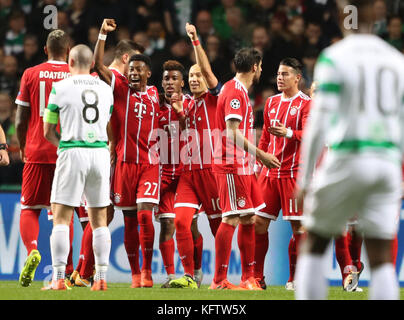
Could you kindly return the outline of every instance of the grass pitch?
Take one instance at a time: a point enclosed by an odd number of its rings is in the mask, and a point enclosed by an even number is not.
[[[75,287],[71,290],[63,291],[42,291],[40,290],[43,285],[42,281],[34,281],[31,286],[25,288],[20,286],[17,281],[0,281],[0,300],[245,300],[294,300],[294,292],[285,290],[284,286],[268,286],[267,290],[261,291],[254,291],[208,290],[208,285],[203,285],[199,290],[183,289],[162,289],[158,283],[152,288],[143,288],[131,289],[129,283],[109,283],[107,292],[93,292],[88,288],[83,288]],[[368,296],[368,288],[363,288],[363,292],[344,292],[341,287],[329,287],[329,300],[366,300]],[[400,294],[401,300],[404,300],[404,288],[402,288]]]

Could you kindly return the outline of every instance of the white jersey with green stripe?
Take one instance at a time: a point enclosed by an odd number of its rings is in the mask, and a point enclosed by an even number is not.
[[[49,99],[47,109],[45,116],[45,121],[56,124],[59,118],[61,131],[61,140],[59,146],[59,150],[75,147],[84,147],[91,148],[106,147],[108,142],[107,127],[113,107],[113,93],[111,87],[101,80],[90,75],[76,75],[54,84]]]
[[[388,43],[376,36],[368,34],[356,34],[349,36],[324,50],[318,60],[315,68],[314,79],[317,83],[317,91],[314,98],[309,121],[303,140],[303,147],[302,151],[303,161],[300,185],[304,187],[308,184],[317,159],[325,143],[329,144],[331,151],[347,154],[355,154],[366,151],[377,152],[389,158],[401,161],[401,151],[403,146],[404,108],[404,56]]]

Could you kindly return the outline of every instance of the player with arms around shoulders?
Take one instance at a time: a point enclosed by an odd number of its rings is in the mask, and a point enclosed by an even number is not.
[[[51,200],[54,216],[54,225],[50,239],[53,271],[52,283],[43,289],[62,290],[66,289],[64,280],[66,263],[69,250],[69,225],[73,212],[73,208],[79,206],[83,193],[86,198],[89,218],[93,233],[93,243],[96,273],[92,290],[107,290],[106,278],[111,242],[111,238],[107,223],[107,207],[110,202],[109,193],[110,161],[108,149],[108,140],[107,127],[113,106],[113,96],[111,88],[104,82],[91,76],[90,71],[94,64],[92,52],[86,45],[79,45],[71,49],[69,56],[69,65],[72,77],[53,85],[44,119],[44,135],[53,145],[58,146],[58,156],[52,188]],[[61,136],[55,129],[60,120]]]
[[[141,54],[136,54],[130,57],[129,62],[128,79],[120,77],[115,77],[115,81],[108,80],[104,75],[108,68],[103,65],[103,58],[106,35],[116,29],[116,25],[114,19],[105,19],[100,31],[103,36],[98,39],[95,50],[95,68],[101,78],[113,86],[115,107],[111,119],[111,125],[116,155],[115,171],[112,179],[114,208],[122,210],[125,217],[131,217],[125,220],[125,231],[128,227],[129,232],[137,232],[137,220],[139,224],[139,240],[141,247],[143,259],[142,272],[134,274],[134,269],[132,267],[132,287],[153,287],[151,264],[152,264],[154,237],[153,213],[159,203],[160,187],[160,167],[158,154],[154,147],[153,134],[159,127],[158,119],[160,110],[157,88],[147,85],[148,80],[151,76],[151,61],[148,56]],[[134,254],[139,249],[133,245],[131,249]]]
[[[404,137],[403,125],[404,121],[404,77],[397,71],[404,68],[404,58],[397,50],[376,36],[370,34],[373,23],[372,0],[347,1],[358,8],[358,29],[334,45],[324,50],[318,60],[315,70],[315,79],[318,83],[318,90],[303,139],[302,158],[302,171],[299,175],[300,197],[305,196],[304,214],[308,216],[303,221],[308,234],[301,249],[296,268],[296,299],[327,299],[327,281],[323,272],[322,258],[332,236],[340,235],[348,220],[356,215],[358,219],[357,230],[363,233],[371,274],[369,298],[378,300],[387,299],[392,300],[399,299],[399,290],[398,281],[391,255],[392,243],[397,231],[397,222],[400,206],[402,173],[401,166]],[[316,170],[314,177],[312,175],[316,162],[325,142],[329,143],[330,149],[327,157]]]
[[[20,90],[15,101],[17,105],[16,120],[16,131],[21,151],[21,159],[25,162],[22,179],[20,227],[21,238],[27,250],[28,254],[24,267],[20,275],[19,283],[26,288],[33,281],[36,269],[42,257],[37,249],[37,243],[39,231],[39,216],[42,209],[50,209],[51,188],[57,156],[57,148],[44,138],[43,129],[43,116],[53,84],[69,76],[69,68],[66,62],[69,51],[69,37],[63,30],[53,30],[48,36],[44,50],[48,58],[46,62],[25,70],[21,79]]]
[[[222,212],[222,220],[215,237],[215,273],[210,289],[235,289],[262,290],[254,277],[254,265],[255,237],[254,226],[256,209],[262,206],[263,202],[254,173],[254,166],[256,159],[269,168],[279,168],[280,162],[274,155],[267,153],[255,146],[253,124],[254,126],[253,112],[248,95],[248,89],[259,80],[261,74],[262,58],[257,50],[250,48],[243,48],[236,53],[234,60],[236,71],[236,76],[225,84],[219,96],[216,114],[216,126],[223,133],[220,143],[215,145],[213,169],[216,179]],[[227,272],[231,250],[232,237],[238,225],[238,244],[240,249],[242,272],[242,276],[240,286],[236,286],[227,280]]]

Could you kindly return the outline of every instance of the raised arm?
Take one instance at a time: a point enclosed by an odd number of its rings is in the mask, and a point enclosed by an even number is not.
[[[193,45],[194,50],[197,63],[201,69],[202,74],[206,80],[208,88],[212,89],[216,88],[218,84],[218,80],[212,71],[210,63],[208,58],[202,46],[199,41],[196,29],[194,25],[187,23],[186,26],[186,30],[187,34],[191,40]]]
[[[94,57],[95,65],[94,67],[100,78],[108,84],[110,85],[112,80],[112,71],[106,66],[105,66],[103,62],[104,58],[105,46],[106,38],[108,33],[114,31],[116,28],[116,24],[114,19],[104,19],[103,23],[100,30],[100,34],[95,47],[94,53]]]

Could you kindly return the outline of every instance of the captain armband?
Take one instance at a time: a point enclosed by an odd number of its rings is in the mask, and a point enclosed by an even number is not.
[[[58,124],[59,117],[59,113],[57,112],[52,111],[48,109],[45,109],[43,121],[52,124]]]

